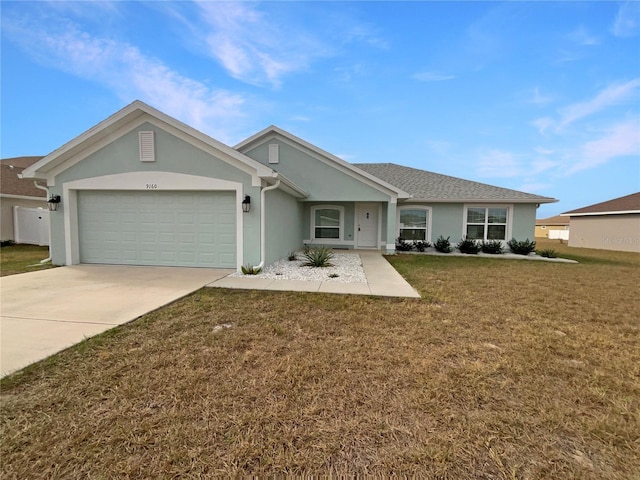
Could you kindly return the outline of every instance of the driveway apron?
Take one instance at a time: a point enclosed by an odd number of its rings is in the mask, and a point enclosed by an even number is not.
[[[105,265],[76,265],[10,276],[0,278],[0,372],[2,376],[20,369],[90,337],[137,318],[174,301],[233,272],[232,270],[201,268],[118,266]]]

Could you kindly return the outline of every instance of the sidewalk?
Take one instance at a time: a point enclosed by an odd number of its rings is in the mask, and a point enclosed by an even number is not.
[[[367,279],[367,283],[342,283],[327,281],[309,281],[269,279],[257,278],[251,276],[237,277],[225,277],[208,284],[207,287],[222,288],[282,291],[313,292],[399,297],[420,298],[418,293],[386,260],[380,252],[366,252],[360,251],[352,254],[359,254],[361,259],[364,272]]]

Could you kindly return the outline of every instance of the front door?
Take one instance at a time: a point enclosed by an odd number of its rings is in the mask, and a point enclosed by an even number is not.
[[[378,248],[378,206],[375,204],[358,204],[356,217],[357,225],[357,241],[356,248]]]

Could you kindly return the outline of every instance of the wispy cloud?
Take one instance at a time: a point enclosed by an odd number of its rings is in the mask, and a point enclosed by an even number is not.
[[[578,151],[578,155],[574,160],[573,166],[566,170],[566,174],[569,175],[584,170],[591,169],[606,163],[615,158],[630,156],[640,157],[640,125],[637,120],[629,120],[614,125],[603,132],[600,138],[584,143]]]
[[[34,16],[27,18],[14,18],[3,23],[4,32],[27,53],[42,63],[109,88],[124,101],[129,102],[137,98],[149,103],[202,131],[215,132],[216,138],[226,141],[230,118],[242,116],[241,108],[245,100],[242,95],[210,87],[196,80],[187,77],[174,70],[158,59],[146,56],[135,46],[107,38],[95,37],[81,30],[68,20],[61,18],[40,18]]]
[[[561,129],[581,119],[602,111],[602,110],[625,101],[640,87],[640,77],[627,82],[614,84],[609,86],[600,92],[593,98],[584,102],[575,103],[560,110],[560,119],[556,129]]]
[[[257,5],[247,2],[197,2],[198,16],[197,25],[191,25],[205,40],[209,54],[218,61],[231,76],[244,82],[257,85],[269,84],[278,88],[287,74],[306,70],[314,59],[327,55],[330,49],[322,40],[302,31],[298,31],[294,25],[286,24],[277,17],[259,9]]]
[[[517,177],[522,175],[524,172],[521,156],[515,153],[503,150],[495,149],[480,151],[478,157],[477,172],[480,177],[502,178]]]
[[[539,105],[545,105],[553,101],[553,97],[550,95],[546,95],[540,92],[540,87],[535,87],[531,93],[528,103]]]
[[[640,34],[640,3],[636,1],[628,1],[620,6],[611,28],[611,32],[618,37],[632,37]]]
[[[424,72],[420,72],[416,73],[411,76],[414,80],[425,82],[434,82],[450,80],[457,78],[453,75],[440,73],[441,72],[426,71]]]
[[[581,26],[570,32],[568,36],[570,40],[576,43],[581,46],[594,46],[600,44],[599,38],[594,35],[590,34],[584,26]]]

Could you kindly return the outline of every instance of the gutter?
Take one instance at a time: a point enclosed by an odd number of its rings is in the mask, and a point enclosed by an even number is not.
[[[260,256],[261,260],[259,264],[253,268],[260,269],[264,267],[266,252],[266,230],[265,232],[266,218],[265,206],[266,204],[265,199],[266,197],[265,192],[276,189],[280,186],[281,181],[279,178],[274,185],[266,187],[261,190],[260,219]]]
[[[38,184],[36,180],[34,180],[34,186],[39,189],[43,190],[48,193],[47,194],[47,199],[49,195],[49,193],[48,188]],[[43,264],[50,262],[52,260],[51,255],[51,247],[49,244],[49,256],[38,263]],[[50,236],[50,244],[51,242],[51,234]]]

